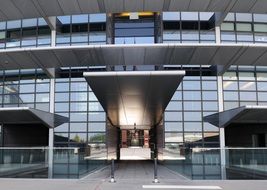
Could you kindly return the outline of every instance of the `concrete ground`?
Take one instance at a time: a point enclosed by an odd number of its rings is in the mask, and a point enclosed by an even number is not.
[[[159,178],[160,183],[156,184],[152,183],[153,179],[153,163],[146,161],[125,161],[118,164],[115,174],[116,183],[110,183],[110,166],[87,176],[80,180],[62,179],[63,180],[56,179],[52,180],[48,179],[0,179],[0,190],[130,190],[153,189],[200,189],[204,190],[213,189],[238,190],[263,190],[267,189],[267,181],[220,181],[208,181],[204,180],[200,181],[196,180],[189,180],[180,175],[173,172],[163,166],[159,166]]]

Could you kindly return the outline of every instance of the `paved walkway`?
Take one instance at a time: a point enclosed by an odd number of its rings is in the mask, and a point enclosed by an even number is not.
[[[154,177],[154,166],[152,161],[119,161],[121,162],[115,164],[115,178],[117,181],[126,180],[124,181],[131,180],[146,180],[148,184],[149,183],[153,181]],[[161,165],[158,165],[158,179],[162,181],[175,180],[186,180],[188,179],[183,176],[178,174]],[[83,178],[83,180],[102,179],[109,179],[111,171],[110,172],[110,167],[106,167],[106,168],[93,174],[88,175],[87,177]]]
[[[110,172],[110,168],[108,167],[79,180],[74,180],[68,179],[64,180],[34,179],[0,179],[0,190],[71,190],[128,190],[163,189],[196,189],[209,190],[213,189],[234,190],[265,190],[267,186],[267,181],[208,181],[186,180],[184,177],[172,172],[163,166],[159,166],[159,184],[152,184],[153,174],[153,164],[150,162],[136,162],[132,161],[130,162],[122,162],[119,164],[115,174],[116,179],[116,183],[109,183]]]

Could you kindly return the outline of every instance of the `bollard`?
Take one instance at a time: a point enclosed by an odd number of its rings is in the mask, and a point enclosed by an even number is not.
[[[114,159],[112,159],[111,162],[111,177],[110,181],[111,183],[115,183],[116,181],[115,182],[114,172],[115,168]]]
[[[158,176],[158,175],[157,168],[158,170],[157,162],[157,158],[154,158],[154,178],[153,183],[159,183]]]

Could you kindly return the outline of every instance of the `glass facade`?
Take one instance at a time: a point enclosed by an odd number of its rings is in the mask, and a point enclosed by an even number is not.
[[[215,28],[214,13],[207,13],[187,12],[166,12],[162,14],[163,30],[163,43],[215,43]]]
[[[77,45],[100,44],[106,44],[106,14],[84,14],[86,15],[81,15],[63,16],[57,17],[57,30],[56,45]]]
[[[232,66],[223,74],[222,78],[215,73],[210,65],[203,66],[198,65],[178,66],[182,70],[186,70],[186,75],[168,105],[164,114],[163,122],[164,130],[162,137],[163,145],[166,154],[170,151],[176,150],[186,157],[186,150],[196,148],[220,148],[219,128],[203,121],[203,117],[219,112],[219,104],[223,103],[223,111],[246,105],[267,105],[267,67],[251,66]],[[89,71],[89,67],[59,68],[55,79],[51,79],[40,69],[0,70],[0,107],[29,107],[58,114],[69,118],[69,122],[63,124],[54,129],[54,147],[89,147],[96,151],[104,152],[102,157],[107,158],[108,154],[108,132],[107,125],[111,126],[104,110],[83,76],[83,72]],[[58,16],[56,20],[56,29],[55,46],[114,44],[121,44],[190,43],[194,44],[205,43],[215,44],[216,40],[215,27],[215,14],[199,12],[173,12],[153,13],[142,13],[91,14]],[[51,31],[44,19],[40,18],[0,22],[0,49],[27,47],[42,47],[51,46]],[[219,29],[222,43],[267,43],[267,16],[259,14],[249,14],[229,13]],[[194,165],[190,170],[193,179],[202,179],[221,178],[219,153],[210,151],[207,158],[207,152],[195,151],[194,158],[190,158]],[[72,151],[70,156],[59,150],[57,156],[63,156],[62,160],[55,158],[55,166],[54,175],[58,177],[73,177],[81,174],[74,174],[78,164],[72,164],[72,158],[81,159]],[[113,70],[120,67],[124,70],[137,70],[143,66],[113,66]],[[162,70],[162,66],[147,66],[145,70]],[[84,171],[88,171],[88,163],[85,162],[78,166]],[[2,127],[0,125],[0,145],[3,136]],[[222,92],[222,100],[219,99],[219,92]],[[222,81],[222,89],[217,85]],[[167,52],[166,57],[173,52]],[[68,168],[64,168],[67,163]],[[51,89],[54,85],[55,89]]]
[[[221,27],[221,39],[222,43],[266,43],[267,41],[267,15],[260,14],[230,13],[222,24]]]
[[[0,93],[1,93],[0,97],[2,107],[29,107],[34,108],[45,111],[49,112],[50,99],[49,101],[50,95],[49,97],[50,89],[50,80],[41,70],[37,69],[31,69],[27,70],[7,70],[1,72],[1,80]]]
[[[15,21],[0,22],[0,49],[7,48],[29,47],[50,46],[51,42],[51,31],[49,27],[43,18],[33,18],[35,19],[14,20]]]
[[[164,122],[165,126],[165,146],[172,146],[176,143],[181,145],[179,146],[190,147],[219,147],[219,137],[218,128],[207,123],[203,122],[203,117],[214,113],[218,112],[217,83],[217,76],[186,76],[180,86],[175,93],[165,112]]]
[[[256,67],[234,67],[232,66],[229,71],[225,73],[223,77],[224,103],[224,109],[226,110],[246,105],[267,105],[267,83],[266,68]]]
[[[106,140],[105,141],[106,123],[106,115],[102,107],[92,91],[85,80],[82,76],[82,72],[76,72],[70,69],[65,68],[62,72],[65,78],[57,78],[55,81],[55,113],[69,118],[71,122],[63,124],[55,129],[55,146],[69,146],[78,147],[83,146],[87,144],[92,145],[98,144],[100,146],[105,146]],[[81,76],[73,78],[75,74]]]
[[[60,16],[56,18],[56,46],[82,45],[109,44],[143,44],[166,43],[215,43],[215,13],[211,12],[166,12],[160,13],[144,12],[138,13],[95,14],[72,15]],[[41,18],[35,18],[33,19],[15,20],[4,22],[0,22],[0,49],[9,48],[51,46],[51,31],[45,20]],[[221,25],[221,43],[267,43],[267,17],[265,14],[233,13],[229,13]]]

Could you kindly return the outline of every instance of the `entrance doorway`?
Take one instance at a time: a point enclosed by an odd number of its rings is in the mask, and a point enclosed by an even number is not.
[[[150,160],[151,158],[151,150],[149,146],[150,139],[149,136],[149,130],[132,129],[126,130],[127,129],[122,129],[120,135],[121,144],[120,149],[120,160]]]

